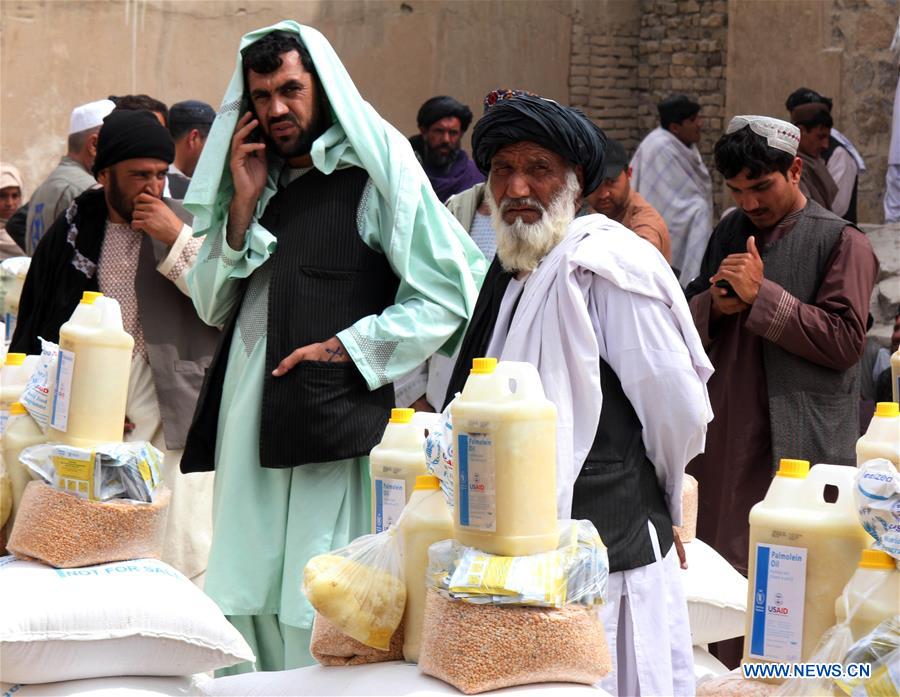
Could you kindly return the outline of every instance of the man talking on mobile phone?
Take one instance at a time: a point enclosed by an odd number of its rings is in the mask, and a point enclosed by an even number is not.
[[[720,221],[709,241],[699,274],[686,290],[695,324],[716,371],[707,384],[715,416],[707,432],[706,449],[686,470],[699,480],[698,537],[713,546],[744,575],[747,571],[750,508],[764,497],[781,457],[854,466],[858,434],[859,363],[864,347],[869,300],[879,265],[868,240],[856,227],[806,198],[799,188],[803,162],[797,155],[801,131],[790,123],[763,116],[736,116],[715,146],[715,166],[723,176],[738,208]],[[738,663],[741,640],[716,653],[731,669]]]
[[[198,314],[209,324],[224,325],[223,338],[206,379],[182,461],[184,471],[216,470],[213,543],[205,589],[254,648],[257,670],[283,670],[313,663],[308,649],[314,612],[299,589],[307,559],[342,546],[370,530],[369,450],[379,442],[395,400],[392,382],[440,349],[452,353],[472,312],[486,263],[474,243],[437,199],[406,138],[387,123],[363,100],[328,41],[317,30],[286,21],[244,36],[235,73],[196,170],[184,204],[196,214],[195,230],[206,237],[189,280]]]

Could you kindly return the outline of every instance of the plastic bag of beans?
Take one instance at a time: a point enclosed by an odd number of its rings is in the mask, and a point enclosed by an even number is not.
[[[510,686],[549,682],[567,682],[594,684],[610,672],[612,666],[603,625],[596,609],[577,605],[556,608],[478,605],[452,599],[431,587],[427,594],[419,666],[421,671],[452,685],[466,694],[474,694]]]
[[[7,546],[8,550],[21,559],[40,561],[57,568],[70,568],[145,558],[160,558],[170,495],[168,489],[161,489],[155,503],[143,503],[124,500],[92,501],[61,491],[42,481],[32,481],[26,487]]]
[[[367,646],[343,633],[340,629],[319,613],[316,613],[313,626],[310,647],[313,658],[324,666],[339,666],[356,665],[400,660],[404,659],[402,650],[404,635],[402,622],[392,636],[389,648],[387,652]]]

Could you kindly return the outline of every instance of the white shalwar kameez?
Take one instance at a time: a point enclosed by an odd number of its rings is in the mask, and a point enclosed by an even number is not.
[[[653,463],[674,524],[681,524],[681,488],[685,466],[703,450],[707,423],[713,418],[705,384],[713,371],[695,330],[683,293],[661,254],[645,241],[603,215],[589,215],[574,220],[565,237],[527,278],[508,283],[487,353],[503,360],[528,361],[537,367],[548,398],[556,404],[558,412],[557,474],[559,518],[570,518],[574,483],[596,434],[602,402],[598,359],[606,361],[619,377],[625,393],[644,426],[643,438],[649,460]],[[687,608],[674,545],[664,557],[660,552],[656,531],[648,521],[648,531],[657,561],[642,567],[610,574],[608,600],[602,611],[614,669],[599,685],[617,695],[694,695],[693,659]]]

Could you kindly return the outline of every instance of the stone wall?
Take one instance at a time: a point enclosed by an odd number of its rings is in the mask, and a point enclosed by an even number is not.
[[[835,125],[857,145],[866,161],[868,171],[859,179],[859,220],[876,223],[883,220],[882,205],[893,96],[898,77],[897,64],[889,49],[900,9],[900,0],[682,0],[609,0],[576,3],[572,25],[569,95],[571,103],[583,109],[631,152],[645,135],[658,124],[656,102],[679,91],[699,99],[706,124],[699,149],[713,176],[717,213],[732,203],[713,166],[713,147],[733,114],[759,113],[787,119],[784,102],[790,91],[805,85],[833,98]]]
[[[830,50],[840,51],[842,55],[839,100],[835,98],[836,106],[835,125],[859,148],[866,162],[867,172],[859,179],[859,219],[865,221],[883,221],[883,202],[892,117],[893,100],[898,80],[897,59],[889,49],[897,24],[900,5],[896,0],[832,0],[828,21],[830,33]]]
[[[726,110],[729,116],[742,113],[760,113],[788,119],[784,104],[788,94],[802,85],[834,99],[834,125],[852,140],[865,159],[868,171],[860,177],[858,210],[860,222],[879,223],[883,221],[884,180],[890,136],[892,103],[898,77],[896,60],[889,49],[900,11],[899,0],[782,0],[764,3],[747,0],[728,0],[729,58],[727,67]]]
[[[900,223],[879,225],[865,225],[861,226],[871,243],[880,263],[880,268],[870,305],[870,312],[873,316],[874,324],[869,334],[884,346],[889,346],[895,316],[900,308]]]

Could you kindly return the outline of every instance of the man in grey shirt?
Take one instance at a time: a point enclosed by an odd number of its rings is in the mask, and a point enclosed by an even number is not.
[[[90,173],[96,154],[96,144],[99,131],[104,119],[116,106],[110,100],[104,99],[76,107],[71,113],[68,137],[68,151],[48,177],[35,191],[29,203],[26,227],[26,254],[32,256],[41,238],[53,223],[68,207],[77,196],[98,183]]]

